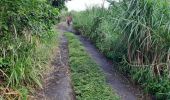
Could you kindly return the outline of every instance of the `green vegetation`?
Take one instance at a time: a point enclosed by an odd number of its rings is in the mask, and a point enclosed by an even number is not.
[[[101,51],[108,57],[118,62],[120,66],[118,67],[120,71],[129,76],[134,82],[139,84],[143,87],[145,91],[155,96],[159,100],[165,100],[170,99],[170,70],[169,72],[170,66],[170,22],[170,2],[167,0],[123,0],[119,2],[115,2],[110,0],[111,4],[109,8],[105,9],[94,7],[82,12],[74,13],[74,24],[76,29],[80,31],[84,35],[91,39],[95,44],[97,48]]]
[[[33,88],[42,87],[41,84],[42,71],[45,69],[45,65],[49,62],[50,54],[54,48],[56,44],[57,33],[53,29],[53,25],[58,17],[59,9],[52,7],[48,1],[44,0],[0,0],[0,57],[0,93],[1,99],[10,100],[18,100],[16,99],[24,100],[28,99],[28,95],[33,91]]]
[[[71,70],[72,79],[74,87],[76,94],[76,98],[79,100],[119,100],[118,96],[112,91],[110,87],[106,84],[104,76],[98,65],[93,61],[87,53],[82,45],[76,36],[71,33],[65,33],[65,34],[69,40],[69,53],[70,61],[69,59]]]
[[[48,0],[52,6],[56,7],[60,10],[64,9],[63,8],[67,9],[64,4],[66,3],[64,2],[68,0]]]

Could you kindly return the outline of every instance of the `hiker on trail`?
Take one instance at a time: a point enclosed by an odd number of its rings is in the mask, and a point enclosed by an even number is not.
[[[71,22],[72,24],[72,18],[70,14],[69,17],[68,15],[66,21],[68,26],[70,26]]]

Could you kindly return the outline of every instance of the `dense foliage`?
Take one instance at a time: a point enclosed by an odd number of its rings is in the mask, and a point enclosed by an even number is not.
[[[106,79],[105,81],[104,75],[97,64],[92,60],[85,50],[80,42],[76,36],[71,33],[66,33],[66,35],[69,40],[69,54],[70,58],[69,59],[71,70],[72,73],[71,74],[74,87],[74,88],[76,95],[76,99],[79,100],[119,100],[119,98],[115,92],[106,84]]]
[[[58,17],[59,12],[58,8],[55,8],[50,5],[50,3],[45,0],[0,0],[0,67],[1,95],[1,99],[6,97],[6,99],[15,98],[21,99],[23,100],[27,98],[21,95],[23,94],[26,95],[28,92],[26,87],[29,86],[33,86],[37,84],[37,85],[41,87],[40,77],[41,75],[41,71],[43,68],[41,64],[46,63],[43,58],[44,56],[48,54],[49,53],[43,54],[41,54],[46,52],[43,50],[49,50],[50,53],[51,44],[47,44],[53,42],[55,34],[52,30],[52,26],[55,22],[57,17]],[[11,91],[15,91],[16,89],[22,93],[18,94]]]
[[[66,0],[49,0],[49,2],[50,2],[52,6],[59,8],[60,10],[64,8],[62,7],[65,7],[64,3],[65,5],[65,1],[68,1]]]
[[[79,30],[84,35],[90,38],[103,53],[108,57],[120,63],[119,69],[130,77],[136,82],[146,89],[144,90],[150,93],[156,97],[154,98],[162,100],[170,99],[170,73],[169,69],[170,69],[169,63],[170,59],[170,24],[169,20],[170,14],[170,8],[168,0],[124,0],[120,2],[114,2],[112,1],[111,5],[108,9],[96,8],[89,9],[85,11],[74,14],[74,20],[75,28]]]

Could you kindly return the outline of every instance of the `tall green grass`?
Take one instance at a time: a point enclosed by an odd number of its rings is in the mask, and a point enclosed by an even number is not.
[[[170,82],[169,75],[170,77],[169,64],[169,59],[170,35],[169,8],[170,8],[168,0],[130,0],[126,1],[124,0],[121,2],[115,2],[110,6],[108,10],[100,8],[95,7],[82,12],[74,13],[74,21],[75,27],[82,32],[82,34],[90,38],[101,51],[108,57],[117,61],[120,65],[119,69],[133,79],[136,82],[142,86],[146,92],[153,94],[156,98],[161,100],[170,98]]]
[[[56,21],[59,13],[59,9],[52,7],[48,1],[44,0],[24,0],[26,1],[20,0],[0,0],[0,56],[0,82],[1,80],[0,91],[1,92],[0,96],[5,99],[20,99],[25,100],[27,99],[26,95],[30,92],[31,88],[37,87],[41,87],[41,77],[42,72],[40,71],[44,69],[43,63],[44,65],[48,59],[45,60],[44,58],[48,58],[48,56],[53,47],[56,42],[54,42],[56,38],[57,34],[52,30],[53,25]],[[46,52],[49,51],[49,53]]]

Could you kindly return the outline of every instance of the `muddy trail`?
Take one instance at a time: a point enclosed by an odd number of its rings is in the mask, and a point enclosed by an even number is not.
[[[77,35],[77,37],[82,43],[85,48],[85,49],[96,63],[100,66],[102,71],[104,72],[106,79],[107,83],[111,86],[113,90],[115,90],[118,95],[120,96],[121,100],[150,100],[152,99],[148,96],[143,94],[143,93],[140,88],[132,84],[126,77],[119,73],[115,67],[115,64],[111,61],[106,58],[103,54],[99,52],[93,44],[86,38],[80,35]],[[58,26],[60,26],[60,29],[74,33],[75,33],[75,30],[70,26],[71,27],[67,27],[65,23],[62,23]]]
[[[64,23],[60,23],[58,26],[60,33],[61,33],[60,38],[59,49],[56,54],[56,56],[52,62],[51,65],[52,69],[48,75],[46,76],[44,80],[45,80],[43,87],[43,89],[38,96],[38,99],[35,100],[76,100],[75,95],[71,82],[69,66],[68,60],[69,62],[68,53],[68,43],[67,39],[63,34],[63,33],[68,31],[72,32],[76,32],[71,28],[73,27],[66,27],[68,26]],[[93,44],[86,38],[80,35],[77,35],[77,38],[80,40],[84,47],[87,52],[91,57],[101,68],[101,69],[105,75],[107,83],[111,86],[114,91],[120,96],[121,100],[152,100],[147,96],[143,95],[143,93],[138,87],[134,86],[129,82],[127,78],[125,78],[122,74],[118,73],[113,62],[108,60],[103,54],[99,52]]]

